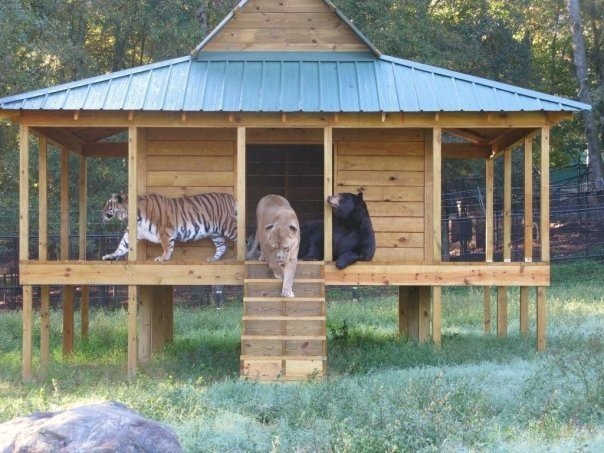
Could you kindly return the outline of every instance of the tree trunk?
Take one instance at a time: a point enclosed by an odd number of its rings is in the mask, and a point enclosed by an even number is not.
[[[589,157],[589,181],[595,193],[588,199],[593,208],[600,207],[598,194],[604,194],[603,163],[602,162],[601,144],[593,108],[592,96],[590,92],[588,80],[585,43],[582,25],[579,0],[567,0],[568,9],[571,26],[573,42],[573,51],[576,74],[579,85],[579,99],[583,102],[592,105],[592,111],[583,111],[582,114],[584,121]],[[600,223],[604,225],[604,213],[599,210],[595,218],[599,218]]]
[[[592,98],[588,83],[585,43],[581,18],[579,0],[568,0],[568,8],[571,26],[573,41],[573,52],[577,78],[579,85],[579,98],[582,102],[593,105]],[[600,190],[604,189],[602,162],[601,145],[598,133],[594,112],[592,110],[582,112],[583,117],[585,124],[586,136],[589,154],[590,176],[591,182],[595,183],[596,190]]]

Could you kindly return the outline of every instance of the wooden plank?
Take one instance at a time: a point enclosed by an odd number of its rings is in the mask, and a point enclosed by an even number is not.
[[[375,264],[398,264],[419,263],[423,263],[425,259],[424,247],[414,248],[389,248],[377,247],[373,261]]]
[[[197,195],[201,193],[216,192],[228,193],[229,194],[234,195],[234,187],[202,186],[177,186],[173,187],[169,186],[158,186],[148,185],[147,188],[146,193],[154,193],[169,197],[177,198],[177,197]]]
[[[46,285],[40,287],[40,366],[42,371],[44,372],[48,369],[50,352],[50,287]]]
[[[77,262],[53,262],[41,263],[33,262],[21,262],[20,284],[25,284],[46,285],[80,284],[99,285],[213,285],[217,284],[230,285],[239,285],[243,283],[243,265],[223,262],[207,264],[177,264],[165,263],[141,264],[122,261],[116,262]]]
[[[38,259],[41,261],[46,261],[48,256],[48,165],[47,161],[48,153],[48,143],[45,136],[40,136],[38,139],[39,154],[38,159],[38,197],[39,201],[38,218],[39,231],[38,238]]]
[[[235,147],[234,140],[210,140],[201,138],[196,140],[179,140],[175,138],[172,140],[155,140],[149,141],[147,151],[149,156],[180,156],[195,157],[199,156],[210,157],[226,157],[235,155]],[[230,135],[229,131],[224,129],[224,136]],[[184,129],[182,133],[191,132],[189,129]]]
[[[228,156],[162,156],[152,155],[148,157],[147,168],[150,171],[162,171],[215,172],[230,172],[234,171],[234,160],[232,154]]]
[[[223,144],[217,142],[225,142],[230,143],[230,149],[234,151],[234,144],[237,135],[237,131],[233,124],[228,124],[228,128],[223,128],[211,127],[207,124],[204,126],[199,124],[192,128],[188,127],[192,118],[197,115],[193,112],[187,112],[187,122],[183,124],[180,112],[176,117],[178,123],[176,127],[171,127],[170,122],[164,122],[148,130],[148,139],[150,147],[150,154],[155,154],[155,151],[161,150],[162,154],[167,149],[180,148],[184,150],[189,149],[189,146],[193,145],[195,149],[204,149],[205,144],[199,142],[210,141],[207,145],[213,149],[222,149]],[[135,122],[145,112],[137,112],[136,117],[132,120]],[[228,121],[228,116],[223,114],[220,117]]]
[[[74,350],[73,348],[74,344],[74,285],[65,285],[63,288],[63,333],[62,331],[63,339],[63,355],[68,356],[72,354]]]
[[[302,360],[295,360],[289,359],[285,361],[285,368],[286,378],[293,378],[304,379],[318,373],[321,374],[324,372],[324,360],[310,360],[306,359]]]
[[[503,258],[504,262],[511,262],[511,250],[512,246],[511,241],[512,215],[512,149],[509,149],[504,152],[504,198],[503,202],[504,206],[503,213]]]
[[[246,48],[253,44],[267,44],[271,43],[277,47],[281,44],[356,44],[359,48],[366,47],[361,43],[356,35],[347,27],[329,28],[318,27],[293,29],[285,28],[272,28],[268,29],[254,28],[225,27],[222,32],[215,36],[208,47],[215,50],[219,48],[229,49],[229,46],[217,46],[217,44],[240,44],[242,48]]]
[[[527,139],[524,143],[524,257],[526,262],[531,262],[533,255],[533,195],[532,154],[532,139]]]
[[[22,295],[23,299],[22,306],[22,328],[23,332],[22,349],[22,377],[25,382],[33,380],[33,359],[32,355],[33,349],[33,304],[32,287],[29,285],[24,285],[22,289]]]
[[[332,128],[326,127],[324,130],[324,197],[325,201],[329,195],[334,194],[334,155],[337,151],[334,154],[333,144],[333,133]],[[329,261],[333,260],[332,253],[332,232],[333,226],[332,213],[332,209],[326,202],[324,205],[324,260]],[[341,175],[338,171],[338,182],[340,182]]]
[[[29,260],[29,127],[20,125],[19,142],[19,204],[20,208],[19,221],[19,260]]]
[[[63,147],[60,151],[60,223],[60,260],[67,260],[70,258],[69,253],[70,213],[69,192],[69,150]]]
[[[350,44],[346,43],[342,44],[324,43],[251,43],[209,43],[204,50],[215,51],[343,51],[366,51],[368,46],[361,44]]]
[[[147,174],[147,186],[203,186],[232,187],[234,182],[234,173],[229,171],[219,172],[174,171],[149,171]]]
[[[441,309],[442,301],[442,288],[435,285],[432,289],[432,339],[437,349],[440,349],[442,340],[442,307]]]
[[[296,13],[303,12],[307,13],[314,12],[333,12],[324,1],[315,1],[311,2],[307,1],[285,0],[253,0],[246,5],[247,8],[252,11],[263,12],[283,12]]]
[[[421,343],[426,342],[428,338],[430,326],[429,322],[430,304],[430,287],[415,286],[407,287],[401,286],[399,289],[399,334],[408,336],[410,338]]]
[[[497,337],[503,337],[507,336],[507,286],[498,286],[497,289]]]
[[[420,217],[372,217],[372,224],[375,232],[402,232],[409,233],[413,232],[420,233],[424,231],[424,218]]]
[[[390,217],[423,217],[425,213],[424,210],[424,202],[375,202],[367,201],[368,210],[371,216]]]
[[[544,127],[541,131],[541,162],[540,169],[541,173],[540,188],[540,230],[541,252],[541,261],[546,262],[550,262],[550,221],[549,192],[550,171],[549,167],[550,155],[550,131],[548,127]]]
[[[349,186],[367,185],[372,186],[388,186],[411,187],[423,187],[424,183],[424,171],[398,171],[382,171],[378,172],[364,171],[338,171],[338,185]]]
[[[393,233],[379,232],[375,234],[376,242],[376,246],[384,248],[388,247],[405,249],[410,248],[419,248],[423,250],[424,244],[424,232],[411,233],[409,232]]]
[[[424,258],[427,263],[433,263],[434,247],[433,233],[435,220],[433,216],[434,208],[433,204],[434,200],[433,194],[434,188],[433,159],[434,161],[433,142],[434,129],[427,129],[424,133],[424,152],[425,156],[424,171],[424,184],[422,188],[424,200],[425,210],[428,214],[424,216]]]
[[[452,159],[485,159],[491,156],[491,147],[488,145],[469,143],[442,143],[442,157]]]
[[[327,14],[303,13],[275,12],[266,13],[250,12],[244,10],[232,18],[228,25],[228,28],[271,28],[286,29],[301,28],[305,29],[310,28],[335,28],[343,25],[341,19],[333,13]]]
[[[408,171],[424,171],[424,160],[423,156],[381,156],[377,158],[373,155],[368,154],[364,155],[347,156],[340,154],[338,160],[338,165],[337,167],[339,171],[351,170],[374,171],[390,171],[396,169]]]
[[[148,129],[142,128],[137,129],[137,150],[136,161],[137,163],[136,176],[137,194],[148,194],[146,180],[148,159],[147,150],[149,142],[148,141]],[[148,247],[149,243],[146,241],[137,242],[137,262],[144,262],[148,253]],[[157,256],[163,253],[163,249],[162,252],[154,256]]]
[[[442,156],[441,152],[442,136],[442,132],[441,128],[436,127],[433,129],[432,144],[432,177],[433,187],[432,196],[433,228],[432,232],[433,236],[433,262],[437,263],[441,261],[442,257],[441,219],[442,217],[441,200],[442,186]]]
[[[385,141],[378,136],[374,132],[370,135],[376,135],[373,141],[366,138],[362,141],[338,141],[339,151],[339,156],[378,156],[391,157],[395,156],[420,157],[424,157],[424,141],[417,140],[415,134],[411,137],[414,141],[405,142],[403,141]],[[381,132],[379,129],[377,132]]]
[[[402,148],[413,147],[412,142],[424,143],[424,131],[416,128],[407,128],[401,127],[399,115],[396,120],[398,124],[395,129],[376,130],[372,128],[365,128],[359,127],[352,129],[340,129],[335,127],[342,124],[341,120],[346,118],[347,114],[340,113],[338,116],[337,124],[334,124],[334,141],[340,145],[341,141],[346,148],[354,148],[356,142],[357,146],[367,146],[369,150],[384,149],[388,150],[391,145],[387,142],[398,142],[398,146]]]
[[[138,170],[139,132],[138,128],[131,125],[128,129],[128,199],[131,201],[137,200],[138,192]],[[133,262],[137,261],[138,257],[138,249],[136,237],[137,225],[137,203],[128,202],[128,216],[129,246],[128,261]]]
[[[481,262],[464,264],[452,263],[445,263],[426,265],[417,264],[399,265],[370,265],[363,263],[357,263],[343,270],[339,270],[332,264],[325,264],[325,279],[327,285],[372,285],[457,286],[494,286],[504,284],[511,286],[549,286],[549,267],[545,265],[534,266],[537,263],[505,263],[489,264]]]
[[[544,351],[546,347],[546,287],[537,287],[537,297],[536,316],[537,320],[536,335],[536,347],[537,351]]]
[[[138,287],[130,284],[128,288],[128,363],[127,367],[128,369],[127,375],[131,379],[135,378],[137,373],[137,363],[138,341],[137,329],[138,293]]]
[[[217,131],[219,127],[228,128],[221,134],[216,132],[216,139],[226,139],[229,133],[234,137],[233,121],[243,127],[263,127],[286,128],[315,127],[323,128],[327,125],[340,128],[378,128],[382,129],[395,128],[399,130],[437,127],[446,128],[481,128],[548,127],[562,120],[572,118],[572,112],[506,112],[499,113],[485,112],[440,112],[437,121],[433,113],[406,113],[402,123],[400,114],[388,114],[384,117],[381,113],[340,113],[336,121],[332,114],[320,113],[313,114],[303,113],[288,113],[286,123],[281,122],[281,113],[238,113],[232,116],[222,112],[187,112],[187,121],[183,122],[181,112],[139,112],[129,121],[127,112],[114,111],[110,112],[82,112],[76,121],[71,112],[43,111],[22,111],[21,124],[26,126],[65,127],[122,127],[126,124],[138,127],[151,127],[155,137],[162,138],[163,129],[173,128],[173,135],[183,139],[187,138],[179,133],[179,129],[201,128]]]
[[[323,144],[323,137],[324,133],[322,129],[316,128],[293,129],[257,128],[251,128],[247,130],[247,143],[252,144]]]
[[[243,261],[246,255],[246,236],[245,232],[247,215],[246,210],[246,129],[242,127],[237,129],[237,146],[235,188],[237,195],[237,228],[238,234],[236,255],[238,260]]]

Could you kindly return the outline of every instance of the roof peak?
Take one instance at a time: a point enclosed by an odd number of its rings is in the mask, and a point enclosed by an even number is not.
[[[201,52],[213,51],[369,51],[379,57],[381,53],[330,0],[281,0],[268,2],[264,0],[242,0],[204,39],[191,53],[195,57]]]

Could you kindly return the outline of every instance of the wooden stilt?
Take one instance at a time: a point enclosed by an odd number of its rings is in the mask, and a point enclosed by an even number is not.
[[[38,155],[38,197],[39,201],[38,214],[38,227],[39,231],[38,240],[38,259],[42,262],[47,261],[48,257],[48,248],[47,244],[48,238],[48,169],[47,171],[48,143],[46,137],[42,135],[38,138],[39,157]],[[49,365],[50,347],[50,287],[46,285],[40,287],[40,366],[42,371],[46,371]]]
[[[22,367],[22,377],[24,381],[30,381],[33,377],[33,360],[32,356],[33,334],[33,307],[32,288],[29,284],[22,287],[23,295],[23,337],[22,352],[23,356]]]
[[[333,131],[331,127],[326,127],[324,130],[324,200],[328,196],[334,194],[333,175]],[[325,202],[324,213],[324,261],[332,261],[332,211],[330,206]]]
[[[237,214],[237,227],[239,232],[237,242],[237,260],[244,261],[246,256],[246,227],[245,223],[246,217],[246,127],[237,127],[237,134],[236,179]]]
[[[527,336],[529,328],[529,287],[523,286],[525,287],[520,287],[520,311],[519,315],[520,319],[520,333]]]
[[[441,346],[442,312],[441,308],[442,292],[442,287],[438,287],[434,286],[432,290],[433,301],[432,302],[432,338],[435,345],[438,350]]]
[[[40,304],[41,302],[40,311],[40,365],[42,370],[46,371],[49,365],[50,345],[50,286],[45,285],[41,286],[40,295]]]
[[[537,351],[544,351],[546,347],[546,287],[537,287],[537,291],[536,316],[537,320],[536,337],[536,347]]]
[[[485,168],[485,183],[486,187],[485,206],[485,259],[487,263],[493,263],[494,233],[494,162],[492,158],[487,158]],[[484,287],[483,312],[483,331],[488,334],[491,330],[491,286]]]
[[[85,261],[87,257],[86,255],[87,249],[87,161],[86,157],[80,156],[79,161],[80,166],[79,171],[79,220],[78,224],[79,228],[79,259]],[[89,289],[88,285],[81,285],[80,307],[81,327],[81,336],[84,338],[88,336],[89,328]]]
[[[532,138],[525,140],[524,145],[524,256],[525,262],[532,262],[533,252],[533,190],[532,167]],[[529,287],[520,287],[520,332],[523,336],[528,334],[529,326]]]
[[[81,334],[82,338],[86,338],[89,333],[89,285],[82,285],[81,290],[80,308],[81,316]]]
[[[19,179],[20,183],[19,198],[20,213],[19,222],[19,258],[21,261],[29,259],[29,128],[26,126],[20,126],[19,159]],[[33,313],[32,286],[25,284],[22,288],[23,294],[22,317],[23,342],[22,343],[22,377],[24,381],[30,381],[33,377],[33,360],[32,356],[33,332],[33,321],[32,317]]]
[[[137,351],[138,347],[137,336],[137,320],[138,298],[138,287],[131,284],[128,288],[128,377],[131,379],[135,378],[137,373]]]
[[[399,289],[399,334],[405,336],[422,343],[427,341],[429,337],[430,323],[430,287],[418,286],[401,286]]]
[[[507,287],[503,286],[499,286],[497,289],[497,334],[499,337],[503,337],[507,336]]]
[[[74,286],[70,285],[65,285],[63,288],[63,353],[65,357],[72,354],[74,350]]]
[[[162,286],[164,305],[163,303],[164,311],[164,338],[166,343],[171,343],[174,338],[174,321],[173,316],[174,312],[173,295],[173,286]]]
[[[491,332],[491,287],[487,286],[483,287],[484,291],[483,302],[483,333],[487,333]]]
[[[152,337],[153,315],[153,303],[152,286],[138,286],[138,298],[140,306],[140,332],[138,344],[138,357],[142,365],[143,364],[148,364],[150,361],[152,353]]]

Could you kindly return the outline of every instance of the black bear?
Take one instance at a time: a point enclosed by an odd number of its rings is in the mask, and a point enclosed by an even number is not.
[[[340,193],[328,197],[327,202],[333,209],[333,258],[336,262],[336,267],[341,270],[358,261],[371,261],[375,252],[375,237],[370,218],[362,193],[355,194],[349,193]],[[298,258],[305,260],[323,260],[324,240],[323,236],[324,224],[322,220],[316,220],[301,224],[301,240]]]

